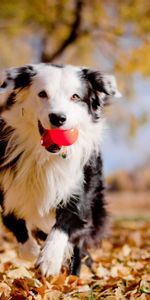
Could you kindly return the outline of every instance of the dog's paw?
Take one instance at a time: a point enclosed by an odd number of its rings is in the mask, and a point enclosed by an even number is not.
[[[58,255],[56,252],[54,255],[53,250],[48,252],[47,251],[45,248],[43,248],[37,260],[36,265],[40,270],[42,274],[42,275],[47,277],[51,275],[56,275],[60,273],[61,268],[63,260],[63,258],[58,256]]]
[[[63,263],[64,257],[64,255],[68,239],[67,235],[63,232],[62,232],[57,229],[54,229],[48,237],[40,253],[36,263],[36,267],[38,267],[43,275],[47,277],[51,275],[55,275],[59,274]]]

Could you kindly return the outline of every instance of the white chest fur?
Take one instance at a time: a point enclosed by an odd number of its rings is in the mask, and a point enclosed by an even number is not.
[[[69,199],[72,196],[80,194],[84,178],[83,177],[83,166],[88,160],[93,150],[99,148],[98,137],[99,135],[102,139],[103,126],[103,122],[94,124],[89,123],[85,124],[85,128],[80,131],[78,142],[67,148],[67,159],[51,154],[40,145],[40,139],[37,127],[36,129],[28,123],[22,127],[17,128],[9,141],[9,147],[11,151],[8,156],[6,163],[10,162],[22,153],[14,168],[13,169],[7,168],[0,173],[0,183],[4,189],[5,195],[4,205],[6,214],[15,211],[15,214],[20,218],[24,218],[27,222],[39,227],[45,231],[49,231],[49,224],[53,223],[53,220],[51,220],[50,215],[54,217],[53,212],[59,203],[62,202],[66,203]]]
[[[49,216],[61,201],[66,202],[69,200],[70,196],[78,194],[83,181],[82,169],[80,165],[79,152],[77,160],[75,151],[73,156],[67,159],[57,156],[52,156],[42,148],[42,152],[37,154],[33,152],[30,156],[28,152],[24,152],[18,162],[15,170],[6,170],[1,176],[5,192],[5,209],[6,213],[14,211],[19,218],[23,218],[29,222],[41,228],[41,224],[47,232],[49,225],[47,224],[51,222]],[[45,159],[40,159],[39,155],[44,155]],[[43,224],[43,218],[45,224]]]

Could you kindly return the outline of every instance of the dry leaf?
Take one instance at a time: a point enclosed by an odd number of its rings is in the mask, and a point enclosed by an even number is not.
[[[94,274],[87,266],[83,265],[81,269],[81,278],[74,276],[67,276],[67,270],[64,268],[59,276],[44,278],[41,273],[32,266],[24,261],[18,259],[16,252],[16,244],[11,235],[7,232],[0,233],[0,243],[1,247],[0,256],[0,300],[47,300],[73,300],[77,299],[84,300],[97,300],[101,299],[114,300],[122,300],[126,299],[133,300],[150,300],[150,222],[136,221],[120,221],[114,223],[111,236],[107,239],[103,240],[102,244],[99,248],[90,250],[92,256],[94,261],[92,267]]]

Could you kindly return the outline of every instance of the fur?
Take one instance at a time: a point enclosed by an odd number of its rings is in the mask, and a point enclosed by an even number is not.
[[[105,223],[106,215],[105,204],[103,192],[104,188],[103,182],[101,154],[99,153],[105,126],[103,109],[107,95],[107,103],[109,96],[120,96],[113,76],[102,74],[98,71],[68,65],[62,66],[42,64],[7,69],[5,79],[0,86],[0,126],[1,130],[0,139],[0,199],[4,223],[15,235],[21,245],[22,253],[28,252],[25,256],[34,256],[37,260],[36,264],[44,275],[53,275],[59,273],[67,252],[72,247],[78,255],[78,262],[76,267],[75,258],[72,259],[73,263],[72,269],[74,274],[79,273],[81,257],[90,242],[94,244],[99,241]],[[40,145],[41,133],[39,127],[39,121],[43,129],[50,129],[55,126],[50,122],[50,114],[65,115],[65,121],[60,128],[65,129],[75,127],[79,129],[79,137],[77,142],[71,146],[62,148],[55,154],[48,151]],[[47,237],[41,251],[35,237],[35,232],[43,232],[43,236]],[[66,154],[66,159],[62,159],[64,150]]]

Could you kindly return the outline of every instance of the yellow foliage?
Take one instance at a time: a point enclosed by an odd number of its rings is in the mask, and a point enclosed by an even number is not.
[[[15,52],[8,49],[15,49],[16,41],[17,40],[18,49],[22,48],[22,59],[18,58],[18,63],[24,63],[30,52],[30,61],[34,53],[33,47],[27,39],[29,35],[37,38],[41,43],[41,57],[43,52],[51,61],[55,58],[61,61],[78,63],[96,65],[98,54],[112,60],[112,65],[119,71],[126,73],[138,72],[146,75],[150,75],[150,43],[148,39],[150,30],[150,2],[147,0],[126,0],[122,1],[116,0],[94,0],[90,1],[78,0],[31,0],[13,0],[1,1],[0,16],[0,38],[3,42],[0,65],[2,66],[12,61],[17,62],[13,57]],[[74,25],[76,31],[74,36],[70,41],[69,38]],[[77,9],[77,2],[82,4],[80,11]],[[125,45],[122,45],[121,38],[125,40]],[[68,44],[64,47],[61,46],[69,40]],[[79,22],[74,23],[77,17]],[[4,40],[10,39],[9,43]],[[129,42],[129,49],[126,48]],[[62,47],[61,52],[57,51]],[[137,47],[137,41],[140,46]],[[22,41],[26,41],[26,44]]]

